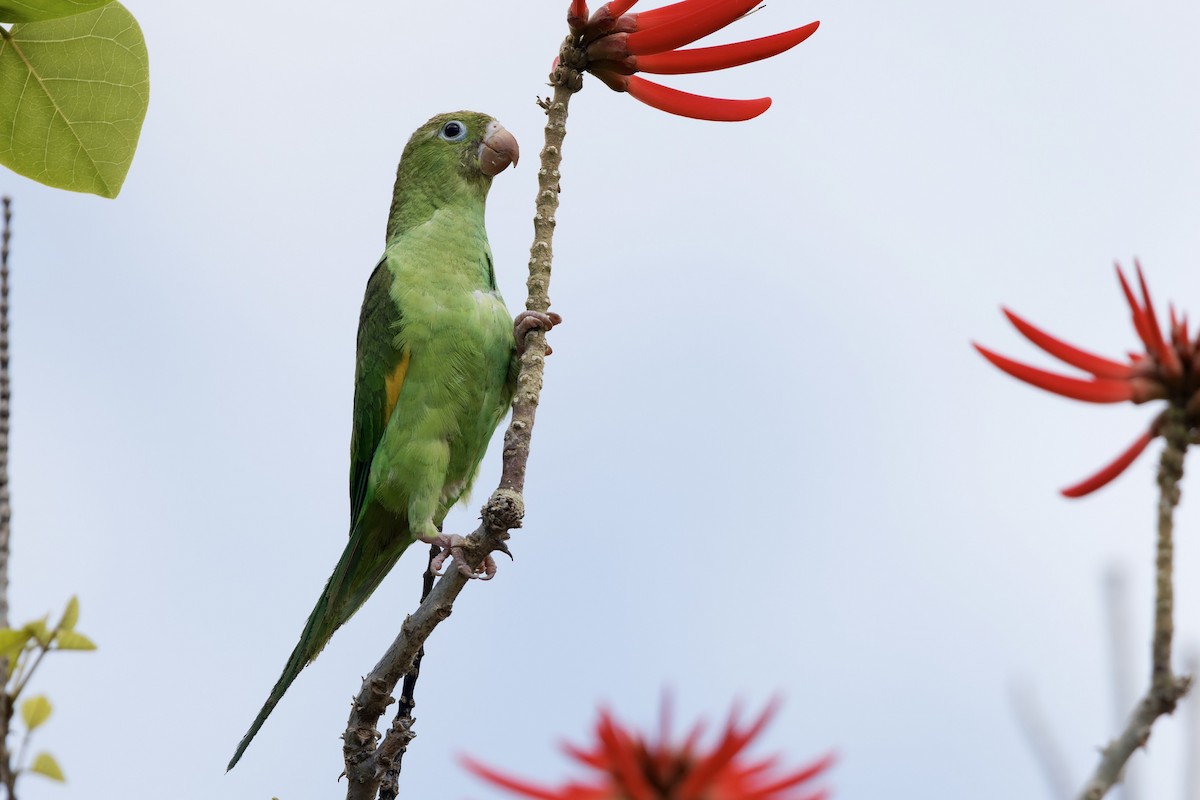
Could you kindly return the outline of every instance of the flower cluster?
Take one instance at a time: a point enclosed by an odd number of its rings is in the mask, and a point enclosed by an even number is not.
[[[808,787],[832,764],[833,756],[827,756],[800,769],[781,774],[776,770],[777,758],[750,760],[743,755],[748,744],[762,731],[777,708],[773,703],[755,720],[743,728],[733,711],[718,741],[707,750],[698,744],[704,729],[698,723],[680,743],[671,742],[669,711],[664,707],[657,741],[649,741],[617,723],[608,712],[602,711],[596,727],[596,742],[587,750],[565,744],[568,755],[599,773],[589,782],[572,782],[558,788],[547,788],[512,778],[470,759],[464,759],[466,766],[480,777],[518,796],[543,800],[824,800],[827,791]]]
[[[676,49],[713,33],[751,12],[761,0],[686,0],[643,12],[626,13],[638,0],[610,0],[589,16],[586,0],[573,0],[568,11],[568,24],[582,54],[580,70],[590,72],[615,91],[624,92],[653,107],[682,116],[715,121],[743,121],[757,116],[769,109],[771,98],[732,100],[707,97],[679,91],[641,78],[635,73],[678,74],[706,72],[737,66],[777,55],[804,41],[817,29],[819,21],[775,35],[744,42],[686,50]]]
[[[1170,407],[1184,410],[1190,429],[1200,425],[1200,335],[1191,339],[1186,318],[1169,309],[1169,326],[1165,335],[1154,308],[1141,267],[1135,260],[1140,300],[1118,265],[1117,276],[1132,313],[1134,328],[1145,349],[1143,353],[1130,353],[1128,362],[1115,361],[1081,350],[1046,333],[1007,309],[1002,310],[1018,331],[1038,347],[1067,364],[1089,374],[1087,378],[1073,377],[1050,372],[1011,360],[977,344],[975,348],[990,362],[1013,377],[1042,389],[1073,399],[1095,403],[1115,403],[1129,401],[1139,404],[1155,400],[1167,400]],[[1122,473],[1146,448],[1159,433],[1165,416],[1165,411],[1156,417],[1144,434],[1115,459],[1092,476],[1061,491],[1067,497],[1079,497],[1098,490]]]

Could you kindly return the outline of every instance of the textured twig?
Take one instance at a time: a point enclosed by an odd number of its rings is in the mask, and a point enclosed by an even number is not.
[[[415,612],[406,618],[398,635],[380,661],[366,677],[353,703],[343,742],[348,800],[374,800],[396,754],[402,751],[408,732],[393,725],[376,748],[378,720],[393,700],[390,694],[400,679],[411,670],[418,652],[436,625],[451,614],[453,602],[468,580],[451,566]],[[523,490],[533,426],[543,380],[545,349],[544,332],[536,330],[529,333],[521,359],[511,419],[505,434],[502,473],[499,485],[482,509],[481,523],[468,538],[467,561],[474,566],[493,550],[508,551],[505,543],[512,529],[520,527],[524,513]],[[546,312],[550,306],[548,291],[552,259],[552,242],[558,203],[561,155],[570,96],[581,87],[582,77],[572,65],[581,63],[582,54],[569,36],[560,51],[559,64],[551,75],[554,97],[540,102],[546,111],[545,144],[541,153],[533,241],[530,251],[527,310]]]
[[[10,547],[11,510],[8,473],[11,391],[9,365],[9,278],[8,261],[10,241],[11,201],[6,195],[0,200],[2,204],[3,226],[0,236],[0,628],[7,628],[9,624],[8,579],[8,566]]]
[[[1168,409],[1162,431],[1166,444],[1160,462],[1158,481],[1160,490],[1156,560],[1156,592],[1152,654],[1151,686],[1134,710],[1124,730],[1102,752],[1101,760],[1092,776],[1078,795],[1078,800],[1100,800],[1121,777],[1122,770],[1133,752],[1148,741],[1153,724],[1161,715],[1171,714],[1192,683],[1190,676],[1176,677],[1171,670],[1171,647],[1173,634],[1173,513],[1180,500],[1179,483],[1183,475],[1184,455],[1191,436],[1185,409],[1180,405]]]
[[[396,800],[399,794],[399,777],[402,767],[402,760],[408,746],[415,737],[413,711],[415,707],[415,689],[425,651],[423,644],[415,656],[412,668],[404,677],[396,716],[388,735],[381,746],[377,757],[381,762],[390,763],[390,767],[385,770],[379,792],[379,800]],[[432,571],[433,560],[441,553],[438,545],[430,545],[426,570],[422,574],[422,589],[419,602],[424,602],[432,591],[435,577]]]
[[[1056,800],[1069,800],[1072,794],[1072,782],[1060,749],[1051,731],[1033,689],[1025,684],[1012,686],[1010,697],[1019,725],[1027,740],[1031,751],[1040,766],[1050,791],[1050,796]]]
[[[11,198],[1,197],[3,224],[0,234],[0,628],[9,628],[8,579],[10,546],[11,508],[8,472],[11,392],[9,366],[9,277],[8,260],[10,249]],[[9,800],[15,800],[15,775],[9,741],[13,709],[5,685],[0,684],[0,779],[6,789]],[[7,676],[8,661],[0,659],[0,674]]]

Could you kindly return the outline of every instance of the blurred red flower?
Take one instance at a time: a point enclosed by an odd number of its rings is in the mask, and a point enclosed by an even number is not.
[[[675,49],[712,34],[751,12],[761,0],[685,0],[643,12],[626,13],[638,0],[610,0],[589,16],[586,0],[572,0],[568,12],[568,25],[586,56],[581,71],[589,71],[615,91],[624,92],[653,107],[682,116],[715,121],[743,121],[757,116],[769,109],[771,98],[744,100],[719,99],[687,93],[645,80],[634,73],[681,74],[720,70],[772,57],[788,50],[808,38],[817,29],[819,21],[779,34],[743,42],[686,50]]]
[[[741,727],[735,708],[716,743],[706,749],[699,744],[704,727],[698,723],[681,742],[671,742],[669,709],[664,705],[658,737],[653,742],[622,726],[602,709],[595,729],[596,741],[588,750],[564,744],[566,754],[599,773],[589,782],[572,782],[558,788],[543,787],[504,774],[464,756],[465,766],[483,779],[518,796],[546,800],[822,800],[828,796],[826,790],[809,786],[834,762],[830,754],[800,769],[780,773],[777,758],[748,759],[742,751],[762,731],[778,707],[772,702],[749,726]]]
[[[1013,377],[1040,388],[1070,398],[1093,403],[1144,402],[1163,399],[1173,406],[1184,409],[1192,429],[1200,423],[1200,337],[1190,338],[1187,321],[1170,307],[1168,332],[1163,334],[1140,264],[1135,261],[1141,298],[1137,297],[1118,265],[1117,274],[1125,297],[1131,309],[1134,327],[1144,348],[1143,353],[1131,353],[1125,363],[1098,356],[1068,344],[1041,330],[1005,308],[1004,313],[1021,334],[1050,355],[1089,374],[1087,378],[1060,375],[1011,360],[977,344],[975,348],[990,362]],[[1067,497],[1080,497],[1102,488],[1125,470],[1159,433],[1164,417],[1164,411],[1155,418],[1145,433],[1115,459],[1092,476],[1061,491]]]

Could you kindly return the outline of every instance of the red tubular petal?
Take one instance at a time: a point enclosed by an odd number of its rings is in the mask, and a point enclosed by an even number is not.
[[[1132,370],[1129,365],[1124,364],[1098,356],[1070,345],[1042,331],[1006,308],[1002,308],[1003,312],[1018,331],[1033,343],[1051,355],[1070,365],[1086,371],[1098,377],[1121,380],[1129,378]]]
[[[736,711],[732,714],[719,744],[710,754],[693,765],[692,770],[679,788],[677,793],[680,798],[698,798],[702,796],[702,789],[738,755],[750,741],[757,737],[777,711],[780,704],[779,698],[774,698],[768,704],[759,717],[750,727],[743,731],[737,730]]]
[[[562,742],[559,746],[562,751],[570,757],[575,759],[588,766],[594,767],[598,769],[602,769],[605,763],[602,751],[586,751],[568,742]]]
[[[1109,464],[1090,477],[1074,485],[1062,489],[1061,493],[1066,497],[1077,498],[1087,495],[1103,487],[1113,480],[1129,467],[1132,463],[1146,448],[1151,441],[1158,433],[1153,425],[1128,448]]]
[[[831,766],[836,760],[836,756],[831,753],[810,765],[801,769],[796,772],[757,790],[756,795],[763,798],[773,798],[784,791],[798,786],[815,778]]]
[[[1144,311],[1148,319],[1151,324],[1151,328],[1156,335],[1156,340],[1161,343],[1163,341],[1161,332],[1158,323],[1142,268],[1139,261],[1135,258],[1134,263],[1142,295]]]
[[[584,38],[588,41],[604,36],[622,27],[628,28],[633,26],[622,23],[633,23],[632,17],[621,20],[622,16],[637,0],[620,0],[620,2],[608,2],[598,8],[587,21],[583,31]]]
[[[1155,355],[1153,341],[1144,312],[1133,293],[1119,265],[1117,265],[1116,270],[1124,295],[1130,307],[1136,332],[1150,354]]]
[[[572,0],[569,6],[567,17],[567,23],[573,33],[577,35],[583,32],[588,20],[589,13],[586,0]]]
[[[629,35],[628,46],[630,54],[639,55],[668,51],[695,41],[724,27],[745,14],[757,5],[761,0],[721,0],[717,3],[710,0],[691,0],[680,5],[680,10],[661,21],[652,23],[639,13],[637,20],[638,30]]]
[[[1168,304],[1169,316],[1169,326],[1168,330],[1171,343],[1177,349],[1181,349],[1186,348],[1187,343],[1186,328],[1186,321],[1181,317],[1176,314],[1173,304]]]
[[[1147,319],[1148,330],[1153,339],[1157,355],[1160,363],[1169,376],[1178,377],[1182,374],[1182,368],[1177,353],[1170,347],[1165,339],[1156,315],[1142,268],[1139,262],[1135,259],[1135,266],[1144,302],[1144,312]]]
[[[1129,382],[1104,378],[1085,380],[1055,374],[1014,361],[991,351],[977,344],[973,344],[977,351],[995,366],[1017,379],[1053,393],[1073,399],[1096,403],[1117,403],[1131,400],[1133,395],[1132,387]]]
[[[604,59],[595,61],[589,64],[589,70],[599,77],[599,73],[606,72],[611,74],[627,76],[635,74],[638,70],[637,65],[637,57],[629,56],[623,59],[618,60]],[[623,91],[626,89],[622,88],[616,91]]]
[[[626,91],[641,102],[666,112],[691,118],[714,121],[745,121],[761,115],[771,106],[771,98],[763,98],[744,100],[720,99],[701,96],[680,91],[647,81],[637,76],[629,76]]]
[[[818,21],[790,31],[744,42],[711,47],[672,51],[641,56],[637,64],[640,71],[657,74],[688,74],[725,69],[768,58],[784,52],[807,39],[820,26]]]
[[[1146,319],[1146,330],[1153,338],[1153,346],[1150,352],[1158,356],[1158,360],[1168,371],[1178,375],[1180,371],[1180,362],[1170,348],[1166,346],[1166,340],[1163,336],[1163,329],[1158,324],[1158,314],[1154,313],[1154,304],[1150,298],[1150,288],[1146,284],[1146,277],[1142,271],[1138,259],[1134,259],[1133,264],[1138,273],[1138,280],[1141,290],[1141,298],[1144,303],[1141,310]]]
[[[630,800],[655,800],[655,793],[647,781],[637,761],[637,757],[629,734],[613,721],[611,717],[604,713],[597,729],[598,735],[608,753],[610,762],[608,768],[618,776],[630,796]]]
[[[539,800],[560,800],[561,792],[547,789],[509,777],[490,768],[465,755],[460,757],[461,763],[470,771],[485,780],[522,796]]]
[[[637,13],[636,17],[640,20],[640,28],[644,29],[670,23],[702,6],[716,5],[726,1],[724,0],[680,0],[678,2]]]
[[[589,44],[586,50],[586,54],[589,62],[610,60],[618,61],[633,57],[628,55],[627,42],[628,33],[615,33],[604,36]]]
[[[633,78],[610,70],[598,68],[594,68],[589,71],[597,78],[603,82],[611,89],[618,92],[626,92],[630,82]]]

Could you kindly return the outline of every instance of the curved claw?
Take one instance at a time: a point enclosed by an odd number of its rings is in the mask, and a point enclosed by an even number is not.
[[[526,349],[526,338],[528,334],[535,330],[546,332],[562,322],[562,317],[554,312],[547,313],[527,310],[518,314],[514,320],[514,335],[518,356],[523,355]],[[549,355],[554,351],[547,343],[545,355]]]
[[[486,556],[478,569],[472,569],[469,565],[463,551],[466,541],[464,537],[454,534],[441,534],[429,540],[421,539],[430,544],[434,544],[442,548],[440,553],[430,561],[429,570],[432,575],[440,577],[444,574],[441,570],[448,559],[453,557],[453,564],[463,576],[472,579],[490,580],[497,574],[497,566],[494,560],[490,555]]]

